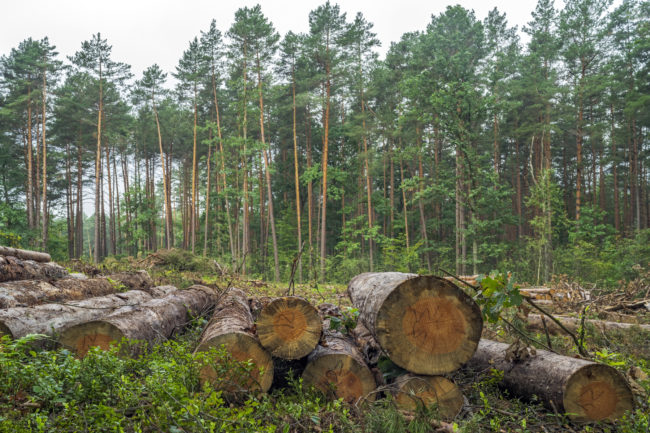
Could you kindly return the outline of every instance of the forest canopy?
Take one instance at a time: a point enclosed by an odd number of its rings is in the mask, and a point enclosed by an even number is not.
[[[163,248],[182,248],[211,257],[246,274],[288,280],[294,263],[297,280],[342,281],[366,269],[433,272],[440,269],[462,274],[511,269],[530,282],[544,282],[561,273],[608,284],[635,274],[636,265],[647,266],[650,255],[649,137],[650,127],[650,3],[638,0],[625,0],[614,8],[610,0],[568,0],[557,9],[552,0],[539,0],[526,26],[517,30],[496,7],[484,18],[458,5],[432,16],[427,28],[406,33],[379,58],[373,25],[360,13],[350,17],[329,1],[310,12],[308,32],[279,34],[260,6],[239,8],[228,28],[199,28],[172,72],[151,64],[140,77],[112,56],[110,43],[98,32],[82,42],[74,55],[61,59],[52,40],[28,38],[0,58],[0,244],[46,250],[58,259],[84,258],[98,262],[108,256],[136,256]]]

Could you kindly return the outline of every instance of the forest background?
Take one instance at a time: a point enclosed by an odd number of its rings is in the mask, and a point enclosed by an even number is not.
[[[561,273],[606,286],[637,275],[650,261],[649,155],[647,141],[650,128],[650,5],[644,1],[569,0],[557,9],[550,0],[540,0],[523,30],[527,43],[496,8],[483,18],[458,5],[432,17],[427,29],[406,33],[379,59],[373,26],[361,13],[350,17],[329,1],[310,12],[308,32],[279,34],[260,6],[239,8],[227,29],[218,29],[215,21],[190,41],[171,76],[155,64],[136,77],[128,65],[113,59],[110,43],[98,33],[83,42],[75,55],[61,59],[52,40],[28,38],[0,58],[0,244],[46,250],[56,259],[81,258],[98,262],[108,256],[138,256],[162,248],[178,247],[215,258],[219,263],[265,279],[289,280],[295,259],[296,279],[344,282],[361,271],[382,270],[425,272],[485,273],[493,269],[513,271],[518,279],[540,284]]]

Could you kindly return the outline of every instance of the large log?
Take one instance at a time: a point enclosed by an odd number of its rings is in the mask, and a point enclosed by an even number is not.
[[[137,354],[143,346],[158,343],[171,337],[174,331],[183,329],[189,322],[193,316],[197,316],[206,311],[213,303],[217,294],[210,288],[195,285],[185,290],[174,290],[165,297],[153,299],[138,306],[121,308],[100,319],[78,324],[65,329],[61,332],[60,343],[65,347],[76,352],[78,356],[83,357],[91,347],[99,347],[105,351],[113,344],[124,339],[137,340],[141,343],[134,346],[132,354]]]
[[[209,352],[212,347],[218,349],[223,346],[233,359],[239,362],[251,362],[253,366],[251,371],[247,374],[234,366],[235,370],[224,376],[223,372],[217,373],[216,365],[203,365],[200,375],[202,381],[206,381],[223,390],[234,393],[243,389],[268,391],[273,381],[273,363],[271,355],[262,347],[255,333],[255,327],[252,315],[244,292],[235,288],[230,288],[221,298],[217,304],[212,318],[204,331],[195,353]],[[220,359],[214,359],[211,363],[219,363]]]
[[[321,335],[322,323],[316,308],[303,298],[295,297],[281,297],[271,301],[263,307],[256,321],[257,334],[261,344],[270,352],[272,356],[289,360],[303,358],[313,351],[318,344]]]
[[[0,256],[0,282],[23,280],[49,280],[62,278],[68,274],[66,270],[58,264],[51,262],[44,263],[31,260],[26,260],[11,256]]]
[[[470,359],[476,349],[481,333],[483,324],[480,310],[474,300],[451,282],[434,276],[422,276],[393,272],[384,273],[364,273],[353,278],[348,287],[348,292],[353,304],[360,312],[359,319],[394,363],[411,372],[419,374],[432,375],[444,374],[455,370]]]
[[[57,279],[50,282],[35,280],[15,281],[0,283],[0,309],[19,307],[26,307],[40,304],[70,301],[111,294],[124,289],[129,290],[135,289],[148,290],[154,283],[145,271],[134,273],[120,273],[98,278],[87,279],[71,278]]]
[[[177,289],[172,286],[159,286],[151,289],[147,292],[140,290],[135,290],[87,299],[79,301],[70,301],[64,304],[45,304],[32,307],[18,307],[0,310],[0,336],[8,335],[12,338],[20,338],[29,334],[38,334],[53,335],[65,328],[86,322],[96,320],[111,313],[119,308],[129,307],[134,308],[157,297],[165,296]]]
[[[430,408],[437,406],[438,414],[442,419],[450,420],[456,417],[461,410],[464,404],[464,398],[458,386],[448,379],[442,376],[430,376],[414,375],[409,373],[398,377],[392,385],[391,390],[396,404],[398,408],[405,410],[413,411],[419,406]]]
[[[320,345],[309,355],[307,365],[302,375],[304,384],[312,385],[329,396],[336,398],[341,398],[353,404],[363,398],[373,402],[377,396],[374,392],[376,388],[375,377],[366,364],[360,352],[351,340],[339,333],[324,331]]]
[[[634,329],[650,332],[650,324],[641,324],[625,323],[601,320],[585,319],[585,324],[593,327],[604,332],[619,331],[626,331]],[[581,319],[573,317],[561,316],[555,316],[560,322],[564,326],[572,332],[576,332],[579,328],[581,324]],[[527,318],[527,327],[532,330],[543,332],[544,328],[541,315],[529,314]],[[550,333],[558,335],[566,333],[557,324],[548,318],[545,318],[547,328]]]
[[[51,256],[47,253],[21,249],[3,246],[0,246],[0,256],[11,256],[16,257],[20,259],[27,260],[32,260],[38,262],[46,263],[51,261]]]
[[[603,420],[615,420],[634,407],[632,392],[625,379],[612,367],[581,359],[559,355],[548,351],[537,350],[535,355],[521,360],[511,360],[506,356],[509,344],[482,339],[474,356],[467,365],[476,370],[488,370],[492,368],[503,371],[502,385],[514,395],[527,399],[537,396],[546,406],[554,410],[565,413],[573,420],[579,422],[587,422]]]

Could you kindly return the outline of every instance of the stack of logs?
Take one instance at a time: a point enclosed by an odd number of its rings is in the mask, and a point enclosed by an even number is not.
[[[527,357],[513,356],[507,344],[481,339],[483,323],[480,310],[475,301],[451,281],[442,278],[393,272],[361,274],[351,280],[347,290],[353,306],[359,313],[357,327],[346,332],[329,325],[341,311],[329,304],[315,307],[303,298],[293,297],[248,299],[242,290],[231,287],[220,293],[198,284],[182,291],[170,286],[155,287],[145,271],[90,279],[68,275],[65,269],[51,262],[47,254],[1,249],[0,263],[0,333],[16,338],[31,334],[44,334],[83,357],[93,345],[105,349],[124,338],[138,341],[125,349],[133,355],[140,352],[143,347],[170,338],[193,318],[215,308],[195,350],[197,360],[202,360],[200,379],[228,392],[257,390],[263,392],[286,384],[290,373],[329,395],[356,404],[390,394],[398,408],[410,410],[420,405],[436,406],[441,419],[452,419],[461,411],[465,400],[458,386],[445,376],[464,366],[475,371],[503,370],[502,385],[523,398],[537,397],[553,410],[566,413],[575,421],[614,420],[633,407],[633,398],[626,380],[611,367],[584,360],[542,351]],[[233,360],[249,362],[252,367],[246,376],[223,368],[223,359],[214,349],[225,350]],[[386,381],[378,369],[380,358],[384,367],[389,359],[398,375]]]

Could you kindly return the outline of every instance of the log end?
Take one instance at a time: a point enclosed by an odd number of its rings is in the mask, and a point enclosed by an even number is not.
[[[274,369],[271,355],[267,352],[253,336],[242,332],[233,332],[222,334],[201,343],[196,349],[196,353],[209,351],[211,347],[219,348],[223,346],[228,353],[238,362],[252,362],[253,366],[252,370],[248,373],[236,371],[229,373],[219,371],[212,365],[205,366],[201,369],[200,376],[202,382],[208,381],[217,387],[226,391],[235,391],[239,389],[268,391],[273,381],[273,373]],[[225,376],[234,383],[222,385]],[[209,360],[216,362],[220,360]]]
[[[327,395],[336,398],[342,398],[350,403],[354,403],[363,397],[370,401],[374,401],[376,396],[373,392],[376,388],[375,378],[369,368],[352,357],[344,354],[326,354],[309,363],[303,373],[302,377],[305,384],[312,385]]]
[[[451,420],[457,416],[461,410],[464,404],[464,398],[458,386],[446,378],[441,376],[426,376],[406,374],[396,380],[393,393],[396,405],[400,409],[412,411],[416,409],[419,405],[429,408],[437,406],[440,418],[447,420]]]
[[[443,279],[431,276],[422,276],[406,280],[394,289],[383,303],[378,312],[375,331],[378,342],[396,364],[409,371],[417,374],[434,375],[452,372],[468,361],[476,350],[481,334],[483,324],[480,310],[475,301],[452,283]]]
[[[286,359],[297,359],[307,356],[317,345],[321,335],[322,323],[316,308],[304,299],[296,297],[282,297],[269,302],[262,310],[256,323],[256,330],[261,343],[273,356]]]
[[[69,327],[61,332],[59,340],[62,346],[76,353],[78,357],[83,358],[92,347],[98,347],[103,350],[108,350],[112,345],[120,342],[125,337],[122,331],[112,324],[104,321],[92,321]]]
[[[570,377],[565,386],[563,401],[565,411],[572,420],[579,422],[589,422],[607,420],[612,421],[621,418],[626,411],[634,409],[634,401],[632,391],[623,377],[612,367],[600,364],[590,364],[581,368]]]

